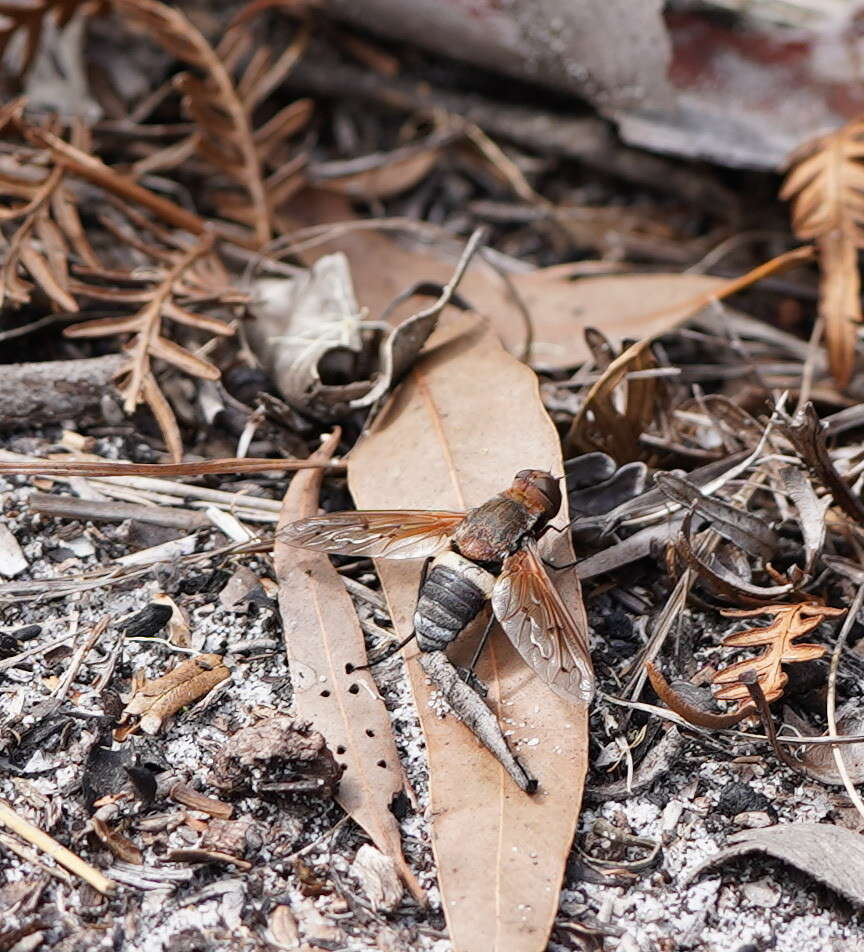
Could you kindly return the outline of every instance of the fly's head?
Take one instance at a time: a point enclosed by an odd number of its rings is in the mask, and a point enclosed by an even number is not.
[[[559,480],[548,471],[528,469],[517,472],[509,493],[520,501],[536,519],[535,531],[543,528],[558,512],[561,506],[562,498]]]

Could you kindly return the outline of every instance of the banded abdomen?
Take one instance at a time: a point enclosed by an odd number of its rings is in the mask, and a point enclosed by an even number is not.
[[[448,551],[435,558],[420,591],[414,617],[414,624],[418,645],[422,651],[444,650],[467,626],[478,615],[491,594],[496,580],[495,576],[473,562],[452,551]]]

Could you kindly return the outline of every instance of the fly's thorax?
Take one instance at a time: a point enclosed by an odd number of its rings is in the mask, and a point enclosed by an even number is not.
[[[454,547],[466,558],[477,562],[500,563],[517,548],[523,536],[531,531],[536,521],[536,516],[530,512],[522,502],[514,497],[509,491],[497,495],[482,505],[470,511],[453,536]]]
[[[480,612],[491,595],[496,579],[493,574],[455,551],[446,551],[434,560],[419,593],[414,618],[415,630],[419,647],[422,651],[444,650]]]

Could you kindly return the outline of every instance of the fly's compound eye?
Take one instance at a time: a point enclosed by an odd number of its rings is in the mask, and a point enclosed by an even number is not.
[[[562,498],[559,481],[549,472],[541,470],[522,470],[516,474],[515,481],[531,488],[540,493],[548,503],[548,518],[554,516],[560,509]]]
[[[532,485],[549,501],[550,509],[553,514],[558,512],[560,508],[562,500],[561,490],[559,481],[550,474],[543,472],[535,472],[531,480]]]

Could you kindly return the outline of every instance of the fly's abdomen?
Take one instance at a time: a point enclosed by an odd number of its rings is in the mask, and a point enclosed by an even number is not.
[[[414,617],[414,623],[418,644],[422,651],[444,650],[467,626],[479,613],[490,596],[496,577],[479,566],[455,552],[447,551],[434,560],[420,591]]]

